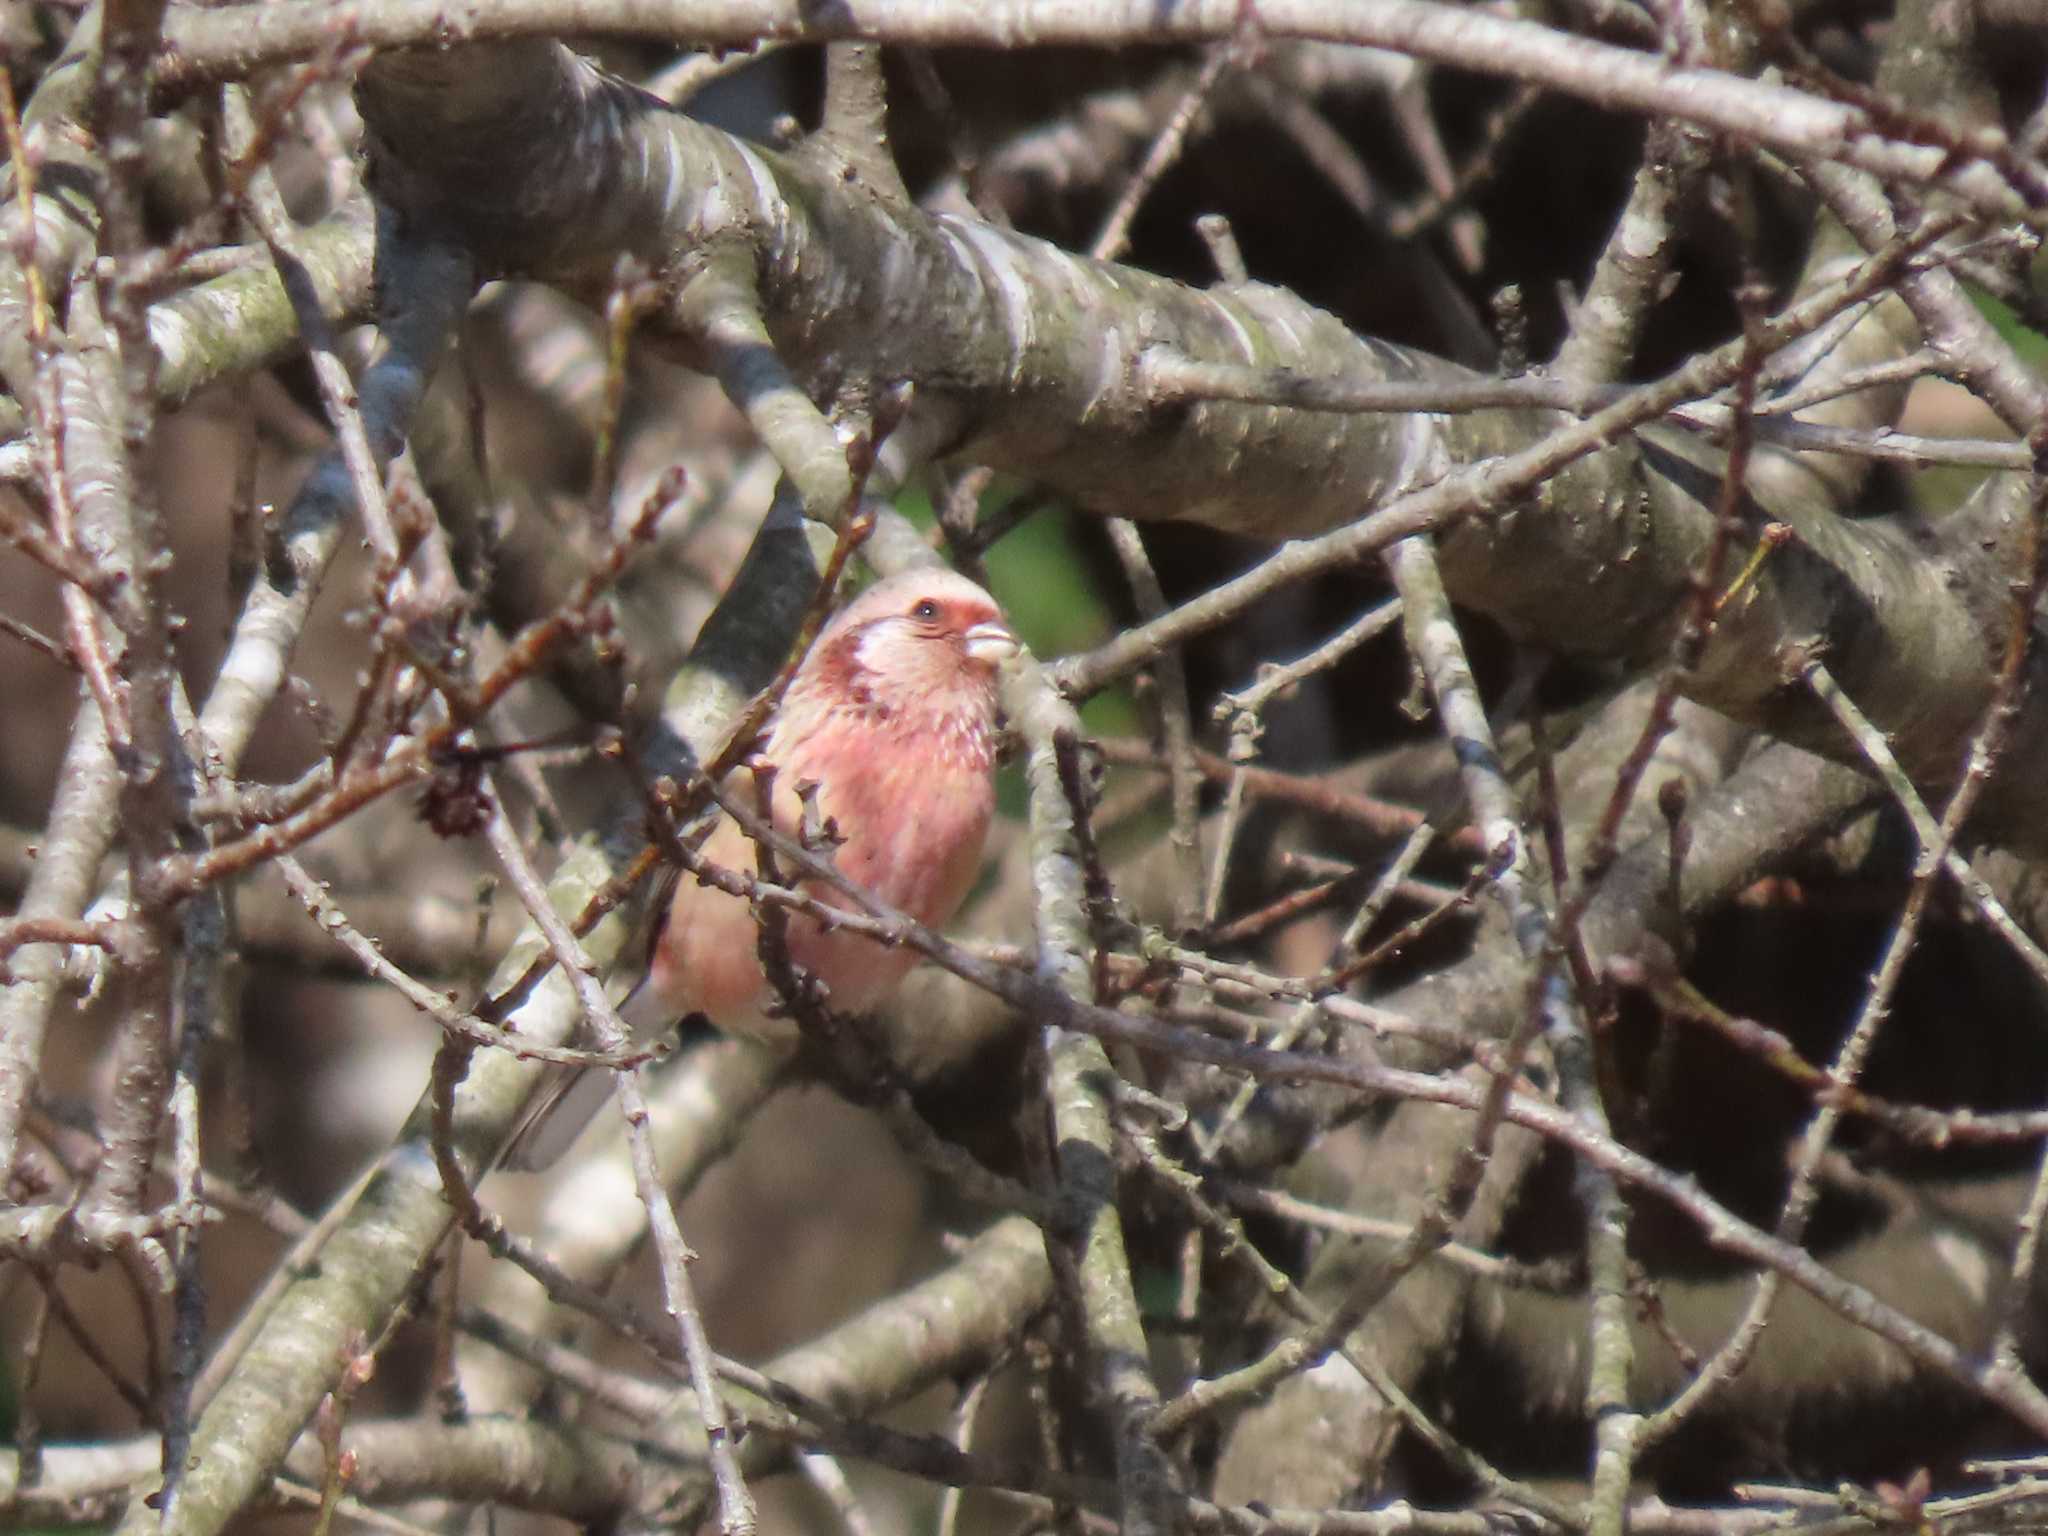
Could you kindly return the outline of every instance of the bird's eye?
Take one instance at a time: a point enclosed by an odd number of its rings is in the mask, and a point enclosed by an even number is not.
[[[940,610],[937,603],[929,598],[917,603],[911,611],[911,616],[916,619],[929,622],[938,619]]]

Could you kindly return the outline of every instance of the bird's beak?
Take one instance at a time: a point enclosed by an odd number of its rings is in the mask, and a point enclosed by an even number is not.
[[[1020,643],[1008,628],[999,622],[989,621],[974,625],[965,631],[962,642],[964,652],[969,659],[992,667],[998,666],[1020,652]]]

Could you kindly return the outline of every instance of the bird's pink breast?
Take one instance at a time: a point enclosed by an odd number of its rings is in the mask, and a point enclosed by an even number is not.
[[[976,879],[993,807],[988,731],[977,722],[948,716],[917,721],[840,715],[813,722],[789,742],[771,738],[768,755],[777,762],[776,822],[794,834],[802,811],[794,789],[804,779],[818,782],[818,808],[843,838],[834,855],[839,871],[926,926],[941,926],[953,916]],[[769,991],[758,960],[758,929],[746,902],[684,877],[654,959],[652,984],[678,1014],[700,1010],[728,1029],[760,1034]],[[912,949],[892,948],[797,914],[789,924],[791,959],[825,983],[835,1007],[852,1013],[871,1009],[889,995],[918,958]],[[727,820],[704,846],[707,859],[751,873],[756,866],[752,841]],[[804,889],[824,903],[856,911],[852,900],[822,882],[807,882]],[[739,794],[753,793],[744,770],[733,779]]]

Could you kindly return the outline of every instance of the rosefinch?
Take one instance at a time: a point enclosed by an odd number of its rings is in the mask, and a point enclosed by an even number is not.
[[[944,925],[955,913],[978,873],[993,806],[997,667],[1019,648],[988,593],[949,570],[920,569],[881,581],[848,604],[821,632],[792,679],[758,754],[774,767],[774,821],[793,836],[803,824],[799,785],[814,782],[817,813],[837,826],[836,868],[928,927]],[[657,920],[646,973],[620,1007],[626,1021],[643,1039],[698,1011],[729,1032],[784,1047],[794,1039],[793,1026],[765,1012],[775,998],[759,963],[757,922],[747,902],[684,875]],[[790,958],[826,985],[833,1008],[859,1014],[884,1001],[915,963],[916,953],[792,914],[787,930]],[[553,1163],[601,1107],[611,1088],[610,1073],[584,1071],[545,1090],[506,1154],[506,1167],[540,1169]],[[756,867],[752,841],[727,817],[701,847],[713,864],[750,872]],[[849,899],[825,884],[807,881],[803,889],[823,902],[851,910]],[[743,767],[727,783],[750,804],[755,786]]]

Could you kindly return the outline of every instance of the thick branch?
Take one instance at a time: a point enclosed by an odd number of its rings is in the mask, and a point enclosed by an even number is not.
[[[929,217],[821,176],[810,159],[756,149],[686,119],[550,44],[520,43],[380,58],[365,75],[361,106],[383,145],[384,178],[407,200],[431,198],[488,262],[595,295],[621,249],[658,272],[682,277],[707,253],[751,252],[764,329],[790,371],[820,397],[846,378],[917,381],[917,412],[944,421],[956,454],[1030,475],[1107,514],[1208,523],[1251,538],[1282,539],[1345,529],[1296,574],[1369,553],[1391,537],[1467,519],[1440,549],[1450,593],[1550,649],[1638,661],[1662,654],[1710,532],[1719,453],[1683,439],[1629,429],[1732,380],[1740,349],[1701,360],[1628,407],[1581,424],[1545,411],[1484,410],[1454,417],[1337,415],[1218,399],[1162,403],[1146,386],[1146,360],[1165,353],[1231,367],[1360,381],[1468,378],[1447,363],[1358,336],[1284,291],[1247,284],[1203,292],[1125,267],[1093,262],[967,218]],[[1953,775],[1956,745],[1981,707],[1988,654],[1974,613],[1996,609],[1990,563],[1948,564],[1920,538],[1880,521],[1846,522],[1797,494],[1751,514],[1788,523],[1799,536],[1761,564],[1688,686],[1694,697],[1806,745],[1846,753],[1833,721],[1780,677],[1787,640],[1827,646],[1835,672],[1898,738],[1899,757],[1923,783]],[[1939,226],[1923,230],[1761,326],[1762,345],[1785,346],[1881,288]],[[2020,834],[2048,825],[2038,778],[2006,774],[1985,812]]]
[[[1775,148],[1823,154],[1881,175],[1917,180],[1933,179],[1948,163],[1941,150],[1885,137],[1859,108],[1715,70],[1674,68],[1664,57],[1601,44],[1531,23],[1414,0],[1377,0],[1370,6],[1333,7],[1318,0],[1261,0],[1256,19],[1261,34],[1379,47],[1465,68],[1485,69],[1587,97],[1620,110],[1679,117]],[[746,45],[762,37],[821,41],[860,36],[886,42],[1000,47],[1222,41],[1234,37],[1245,16],[1237,0],[1189,0],[1164,11],[1150,0],[1099,0],[1082,8],[1060,0],[1008,0],[971,7],[890,0],[847,0],[823,16],[800,0],[498,0],[476,30],[490,36],[607,32],[690,38],[703,45]],[[262,62],[314,53],[332,39],[332,13],[322,0],[280,0],[248,20],[188,13],[170,30],[159,73],[172,82],[240,75]],[[446,8],[429,0],[379,6],[352,20],[357,38],[370,46],[447,45],[457,30]],[[1996,214],[2012,213],[2020,199],[1987,159],[1969,158],[1949,172],[1950,184]],[[2009,151],[2002,136],[1992,135],[1979,152],[2003,157]]]

